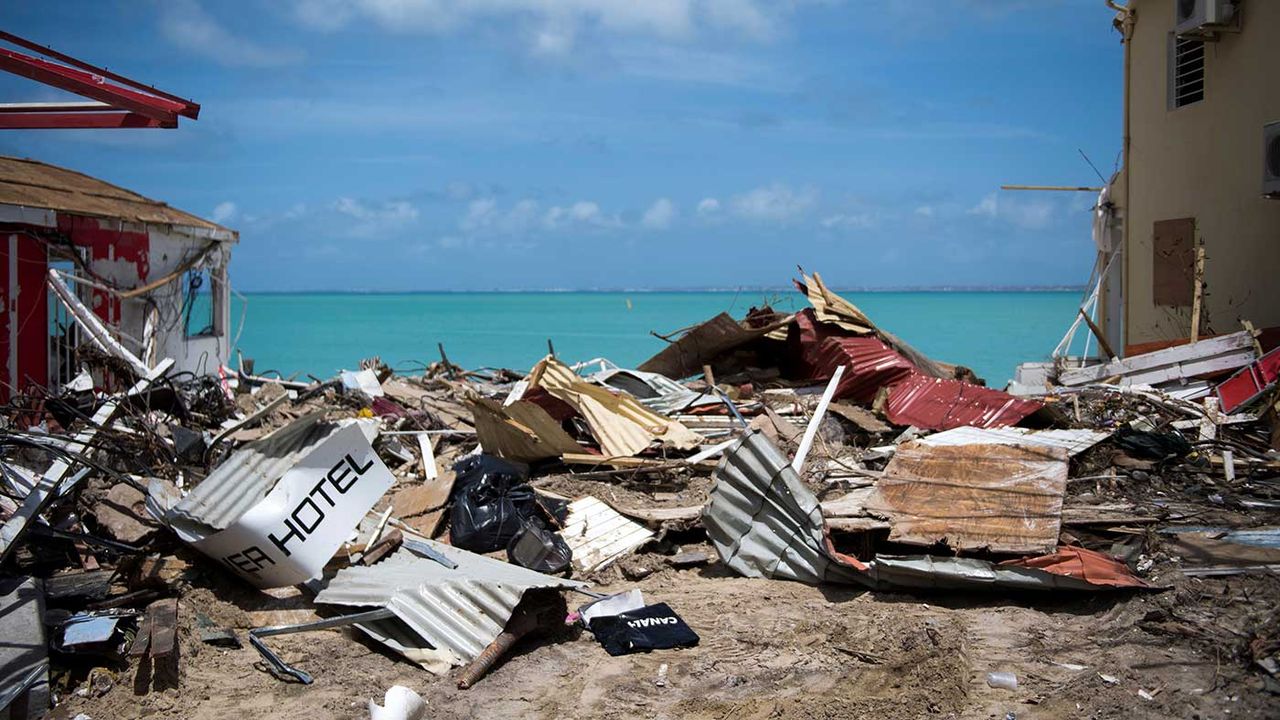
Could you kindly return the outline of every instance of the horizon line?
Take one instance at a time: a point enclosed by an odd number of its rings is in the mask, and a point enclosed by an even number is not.
[[[236,290],[243,294],[278,295],[330,294],[339,295],[420,295],[443,294],[575,294],[660,293],[731,293],[754,292],[797,292],[793,286],[742,286],[738,287],[631,287],[609,288],[500,288],[453,290],[448,289],[424,290],[332,289],[267,290],[243,289]],[[995,286],[936,285],[932,286],[889,286],[833,287],[836,292],[882,293],[907,292],[961,293],[1036,292],[1079,292],[1085,290],[1086,285],[1015,285]]]

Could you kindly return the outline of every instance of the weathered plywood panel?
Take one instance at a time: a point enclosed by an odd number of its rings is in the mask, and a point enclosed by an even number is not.
[[[865,504],[867,511],[887,517],[891,525],[890,541],[929,546],[942,542],[957,550],[988,550],[1004,553],[1026,554],[1051,552],[1058,544],[1062,505],[1068,472],[1067,452],[1064,448],[1003,445],[931,446],[914,442],[900,446]]]
[[[1195,238],[1196,224],[1195,217],[1156,221],[1153,230],[1153,300],[1156,305],[1176,307],[1190,307],[1194,292]]]

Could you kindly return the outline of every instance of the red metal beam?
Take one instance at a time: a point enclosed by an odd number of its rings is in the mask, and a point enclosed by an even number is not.
[[[114,128],[177,128],[177,118],[165,121],[126,111],[98,112],[85,112],[0,112],[0,130],[9,129],[91,129]]]
[[[131,79],[57,51],[47,46],[43,46],[19,36],[0,30],[0,40],[16,45],[108,79],[155,96],[183,104],[185,109],[177,113],[192,119],[197,119],[201,106],[194,102]]]
[[[117,108],[130,111],[166,123],[173,123],[176,127],[177,115],[187,109],[184,103],[135,91],[121,86],[108,83],[103,76],[43,60],[0,47],[0,69],[58,88],[107,103]]]

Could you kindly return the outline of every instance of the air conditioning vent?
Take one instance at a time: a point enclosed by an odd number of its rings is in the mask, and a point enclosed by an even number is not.
[[[1233,0],[1173,0],[1175,11],[1175,34],[1181,37],[1187,36],[1198,37],[1211,37],[1217,32],[1227,28],[1235,16],[1236,4]]]
[[[1264,167],[1263,194],[1269,197],[1280,199],[1280,121],[1269,123],[1264,126]]]

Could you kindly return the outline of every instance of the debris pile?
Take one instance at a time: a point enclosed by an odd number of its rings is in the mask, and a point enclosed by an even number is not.
[[[636,589],[605,595],[591,587],[641,579],[670,569],[718,566],[731,575],[898,592],[971,590],[990,594],[1157,593],[1191,579],[1280,572],[1276,356],[1249,331],[1103,363],[1055,369],[1033,395],[1022,382],[1016,395],[987,387],[967,369],[924,356],[828,288],[816,273],[795,284],[811,306],[793,315],[755,307],[741,321],[724,314],[666,337],[667,347],[633,370],[599,358],[571,365],[550,354],[529,370],[463,370],[442,357],[417,376],[398,375],[374,357],[328,381],[303,382],[227,368],[219,379],[173,373],[170,361],[134,368],[111,356],[81,354],[82,375],[56,392],[14,398],[4,416],[0,544],[6,647],[0,651],[0,700],[13,717],[37,717],[68,698],[105,693],[128,672],[136,693],[182,685],[184,637],[215,647],[253,646],[257,668],[283,681],[310,684],[327,671],[322,660],[279,655],[270,637],[348,626],[385,651],[469,689],[522,644],[569,641],[566,625],[588,631],[609,655],[676,651],[713,639],[716,628],[685,623],[678,590],[648,600]],[[1275,690],[1280,652],[1273,623],[1235,630],[1221,657]],[[420,717],[426,702],[409,688],[391,687],[376,717]],[[217,596],[247,609],[239,620],[212,617]],[[1178,632],[1169,616],[1152,616],[1147,625]]]

